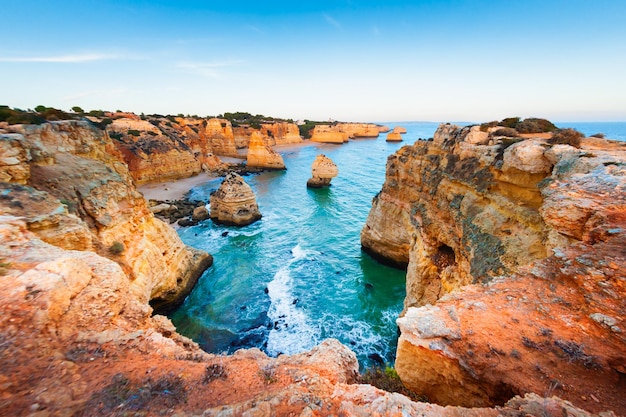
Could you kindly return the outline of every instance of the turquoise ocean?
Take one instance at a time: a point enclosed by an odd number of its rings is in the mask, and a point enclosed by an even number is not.
[[[258,347],[272,356],[302,352],[311,348],[326,338],[336,338],[356,352],[362,367],[393,362],[398,335],[395,320],[402,309],[405,292],[405,272],[381,265],[360,250],[360,233],[371,207],[371,202],[384,183],[386,158],[405,144],[432,137],[439,123],[423,122],[383,123],[391,127],[398,125],[407,128],[403,143],[386,143],[384,133],[376,139],[356,139],[342,145],[312,143],[276,149],[283,155],[288,170],[243,177],[255,192],[263,218],[254,224],[241,228],[217,225],[208,220],[196,226],[179,229],[179,235],[186,244],[205,250],[214,256],[214,265],[203,274],[195,288],[182,305],[170,316],[179,332],[198,342],[204,350],[216,353],[231,353],[240,348]],[[324,189],[307,189],[306,182],[310,176],[312,162],[319,153],[329,156],[338,165],[339,175],[332,180],[332,186]],[[614,139],[626,140],[626,123],[591,124],[558,123],[559,127],[573,127],[588,135],[601,132]],[[221,178],[191,189],[189,199],[208,201],[211,192],[219,187]]]

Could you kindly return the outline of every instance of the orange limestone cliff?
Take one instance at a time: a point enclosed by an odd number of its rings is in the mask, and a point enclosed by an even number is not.
[[[330,338],[307,352],[270,358],[258,349],[241,350],[230,356],[206,354],[194,342],[178,334],[170,319],[155,313],[148,303],[151,296],[166,294],[186,278],[178,272],[198,268],[198,263],[188,261],[190,251],[170,227],[153,218],[135,189],[126,164],[104,131],[82,122],[54,122],[36,126],[0,126],[0,170],[2,191],[0,201],[0,394],[3,416],[64,416],[159,415],[196,416],[323,416],[327,415],[376,416],[416,415],[430,417],[593,416],[567,402],[531,394],[514,398],[498,408],[462,408],[415,402],[404,396],[358,383],[358,363],[354,352]],[[605,362],[588,357],[587,347],[560,344],[573,363],[609,369]],[[599,324],[618,330],[624,327],[604,309],[592,314],[589,329]],[[545,329],[543,339],[531,332],[525,344],[538,350],[552,347],[545,338],[551,334]],[[605,401],[595,388],[584,395],[587,402]],[[609,296],[613,290],[598,274],[595,281]],[[487,348],[481,345],[474,356],[481,357]],[[578,262],[569,266],[580,272],[585,271]],[[620,264],[606,263],[609,268],[623,268]],[[614,367],[622,355],[608,364]],[[539,363],[541,372],[550,369]],[[545,378],[559,379],[558,373]],[[581,263],[590,259],[579,255]]]
[[[338,169],[335,163],[329,158],[322,154],[316,156],[316,158],[312,164],[312,177],[307,182],[307,187],[314,188],[319,188],[331,185],[331,180],[338,175]]]
[[[211,262],[210,255],[184,245],[174,230],[153,216],[142,196],[136,189],[121,155],[105,133],[87,122],[65,121],[39,125],[14,125],[9,128],[11,133],[1,137],[8,137],[12,152],[23,156],[19,163],[29,174],[26,180],[6,183],[4,187],[7,191],[2,202],[6,215],[23,216],[29,229],[45,242],[66,249],[94,251],[117,262],[129,275],[128,289],[143,303],[152,302],[158,307],[181,301],[191,289],[200,275]],[[21,182],[28,186],[16,186]]]
[[[486,406],[501,403],[517,394],[551,392],[584,408],[626,410],[624,395],[626,370],[622,352],[626,351],[624,285],[625,278],[626,182],[626,144],[587,137],[573,146],[550,139],[507,137],[494,129],[482,130],[479,126],[463,127],[441,124],[432,141],[420,141],[400,149],[388,159],[385,185],[376,197],[361,236],[363,248],[377,258],[407,267],[407,290],[404,313],[398,321],[401,331],[395,368],[406,385],[437,403],[470,406]]]
[[[347,133],[339,130],[336,126],[324,125],[316,125],[313,129],[310,140],[314,142],[327,143],[336,143],[340,144],[348,142],[349,138]]]
[[[149,120],[128,117],[115,119],[107,126],[107,130],[117,147],[121,151],[135,181],[140,184],[149,182],[191,177],[202,171],[222,171],[225,167],[217,155],[230,156],[236,155],[233,133],[227,121],[219,119],[181,118],[150,117]]]
[[[239,226],[244,226],[252,223],[260,219],[261,217],[254,193],[251,188],[244,180],[241,176],[231,171],[225,178],[218,190],[210,196],[210,217],[216,223]]]
[[[253,132],[250,139],[247,157],[247,166],[249,167],[271,169],[285,169],[285,165],[282,156],[276,152],[267,144],[264,136],[258,132]]]

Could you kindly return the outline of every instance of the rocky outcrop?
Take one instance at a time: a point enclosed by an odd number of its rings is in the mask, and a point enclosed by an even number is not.
[[[135,188],[127,166],[107,135],[87,122],[65,121],[40,125],[15,125],[10,127],[12,134],[8,135],[13,145],[22,149],[27,158],[23,163],[28,165],[30,174],[26,182],[29,187],[19,187],[14,184],[5,184],[7,190],[1,203],[7,207],[7,212],[16,215],[27,214],[26,221],[29,229],[46,242],[67,249],[94,251],[117,262],[130,277],[129,290],[142,302],[164,298],[176,303],[184,297],[210,262],[208,254],[183,245],[174,230],[153,216],[141,194]]]
[[[624,315],[623,290],[617,283],[624,279],[623,267],[625,255],[620,234],[626,225],[625,171],[626,151],[625,144],[586,138],[579,147],[551,144],[549,139],[500,137],[479,128],[441,125],[432,141],[419,141],[400,150],[388,158],[386,183],[376,197],[361,236],[364,248],[377,258],[407,267],[407,293],[403,317],[398,321],[401,331],[396,367],[405,384],[442,404],[481,406],[501,403],[515,394],[552,391],[583,407],[612,404],[619,390],[624,388],[623,362],[616,358],[626,347],[617,318]],[[600,390],[588,391],[588,386],[600,386]],[[592,404],[580,398],[596,398]]]
[[[336,143],[340,144],[348,142],[349,138],[347,133],[338,129],[336,126],[324,125],[316,125],[313,129],[310,140],[313,142],[328,143]]]
[[[303,140],[300,134],[298,126],[294,123],[282,122],[276,122],[274,123],[265,123],[261,125],[260,132],[269,138],[268,144],[271,146],[278,145],[284,145],[301,143]]]
[[[213,221],[222,224],[240,226],[244,226],[252,223],[260,219],[261,217],[254,193],[251,188],[244,180],[241,176],[235,173],[229,173],[224,180],[219,188],[210,198],[210,216]]]
[[[340,123],[336,125],[340,131],[345,132],[349,138],[368,138],[378,137],[380,132],[380,126],[375,124],[365,123]]]
[[[335,163],[329,158],[322,154],[319,154],[312,164],[312,177],[307,182],[307,187],[314,188],[320,188],[326,186],[330,186],[331,180],[338,175],[338,169]]]
[[[191,177],[203,171],[222,171],[225,167],[217,155],[230,156],[237,156],[232,131],[228,122],[220,119],[178,118],[153,118],[149,120],[127,117],[114,119],[107,127],[107,131],[122,154],[134,179],[138,184]]]
[[[311,140],[315,142],[330,143],[341,143],[348,142],[349,139],[357,138],[378,137],[380,133],[381,126],[375,124],[359,123],[338,123],[331,125],[316,125],[313,130],[311,137]]]
[[[395,128],[394,126],[393,132],[401,134],[406,134],[407,132],[406,128],[405,128],[401,126],[396,126]]]
[[[253,132],[250,139],[247,157],[247,167],[270,169],[285,169],[285,165],[282,156],[276,152],[267,144],[264,136],[258,132]]]
[[[402,137],[400,133],[398,132],[393,131],[389,133],[388,133],[386,137],[386,141],[389,142],[400,142],[402,141]]]
[[[84,122],[61,122],[36,127],[15,126],[9,135],[10,149],[25,157],[17,162],[9,159],[10,166],[28,165],[27,184],[3,183],[0,201],[0,337],[0,390],[3,415],[102,416],[131,414],[192,416],[203,415],[323,415],[390,416],[402,414],[433,416],[537,416],[590,415],[564,401],[532,395],[514,398],[499,409],[468,409],[413,402],[401,395],[385,392],[368,385],[356,385],[358,365],[355,354],[335,340],[327,340],[307,353],[270,358],[257,349],[239,351],[232,356],[212,355],[202,352],[194,342],[180,335],[166,317],[153,314],[148,302],[151,293],[167,294],[175,268],[184,267],[187,250],[168,226],[154,219],[133,186],[128,169],[106,135]],[[615,327],[607,309],[592,312],[593,323]],[[595,404],[593,392],[586,397]],[[1,153],[0,162],[8,159]]]

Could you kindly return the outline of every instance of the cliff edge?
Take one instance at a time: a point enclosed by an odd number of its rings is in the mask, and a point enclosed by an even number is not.
[[[401,332],[395,365],[405,385],[439,403],[469,406],[489,406],[528,392],[556,394],[580,406],[598,410],[604,407],[623,412],[626,408],[622,394],[626,388],[624,303],[626,206],[626,144],[589,137],[566,143],[549,134],[509,136],[501,128],[461,127],[447,124],[439,127],[432,141],[420,141],[402,148],[388,158],[386,180],[381,192],[376,196],[361,237],[364,250],[383,261],[407,268],[407,293],[404,312],[398,322]]]

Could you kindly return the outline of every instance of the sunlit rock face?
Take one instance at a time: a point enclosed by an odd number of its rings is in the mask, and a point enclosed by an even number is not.
[[[319,154],[312,164],[312,177],[307,182],[307,187],[314,188],[319,188],[331,185],[331,180],[338,175],[338,169],[335,163],[329,158],[322,154]]]
[[[229,173],[226,177],[217,191],[211,195],[210,202],[210,218],[217,223],[230,225],[243,226],[250,224],[260,219],[261,217],[254,193],[251,188],[244,180],[241,176],[235,173]]]
[[[349,139],[360,138],[373,138],[378,137],[381,131],[387,129],[376,124],[358,123],[337,123],[332,125],[316,125],[312,132],[311,140],[315,142],[330,143],[343,143],[348,142]]]
[[[161,221],[154,218],[141,194],[137,190],[122,156],[106,133],[87,122],[65,121],[37,125],[11,125],[11,136],[28,155],[29,176],[26,181],[28,187],[19,187],[15,184],[8,184],[3,202],[7,207],[7,214],[26,215],[27,227],[44,241],[62,248],[88,251],[92,250],[117,262],[130,277],[129,290],[141,301],[166,299],[175,303],[188,293],[199,276],[210,263],[210,255],[184,245],[174,230]]]
[[[376,197],[361,236],[363,248],[383,261],[407,267],[407,293],[403,315],[398,321],[401,331],[396,366],[404,384],[439,403],[472,406],[497,404],[518,393],[555,391],[559,395],[584,407],[585,387],[602,385],[593,395],[605,405],[623,388],[624,362],[616,358],[626,349],[622,318],[626,312],[623,301],[625,260],[626,201],[624,191],[626,187],[626,149],[623,143],[588,138],[578,147],[551,144],[549,139],[497,137],[478,128],[441,125],[431,141],[420,141],[402,148],[388,158],[386,182]]]
[[[229,122],[221,119],[178,118],[152,117],[148,120],[142,120],[136,117],[116,118],[107,126],[107,130],[114,143],[122,154],[136,183],[143,183],[190,177],[204,171],[223,171],[224,165],[217,155],[230,156],[237,156],[232,129]]]
[[[284,161],[281,155],[276,152],[267,144],[266,139],[260,132],[253,132],[250,138],[247,156],[247,166],[249,167],[269,169],[285,169]]]

